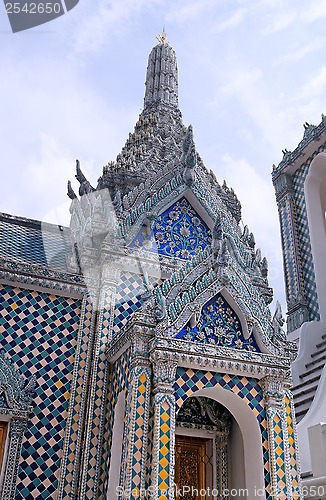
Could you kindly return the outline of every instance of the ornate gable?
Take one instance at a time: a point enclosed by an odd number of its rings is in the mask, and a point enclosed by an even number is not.
[[[200,318],[192,317],[174,338],[205,343],[213,345],[259,352],[260,350],[253,335],[246,339],[244,336],[239,318],[229,305],[220,292],[202,307]]]
[[[185,197],[184,196],[155,218],[152,227],[150,234],[147,226],[143,226],[132,243],[130,247],[140,248],[144,248],[152,252],[157,252],[162,255],[184,259],[188,259],[210,244],[211,240],[210,230]]]

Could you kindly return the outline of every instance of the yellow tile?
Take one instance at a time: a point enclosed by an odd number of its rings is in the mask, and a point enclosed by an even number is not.
[[[162,446],[160,450],[160,451],[163,456],[168,454],[169,452],[168,448],[166,446]]]
[[[166,434],[164,435],[160,438],[160,440],[164,445],[167,444],[168,440],[169,442],[169,438]]]
[[[169,431],[170,427],[165,423],[161,425],[161,430],[163,433],[167,433]]]
[[[167,459],[165,457],[160,460],[160,465],[164,468],[166,468],[167,467],[169,463]]]
[[[146,391],[146,387],[144,385],[140,385],[138,389],[138,390],[140,394],[144,394]]]
[[[165,470],[161,470],[159,474],[159,476],[164,482],[165,480],[166,479],[167,479],[169,475],[167,471],[164,469]]]
[[[163,414],[162,412],[161,418],[164,422],[168,421],[170,417],[169,416],[165,411]]]

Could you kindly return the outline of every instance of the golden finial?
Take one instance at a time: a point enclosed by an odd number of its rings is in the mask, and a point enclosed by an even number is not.
[[[165,31],[164,32],[164,27],[162,33],[163,34],[156,36],[156,37],[158,41],[162,44],[164,44],[166,42],[168,43]]]

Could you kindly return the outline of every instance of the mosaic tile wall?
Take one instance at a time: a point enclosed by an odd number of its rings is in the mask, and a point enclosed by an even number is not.
[[[190,204],[187,199],[183,197],[158,216],[156,220],[151,234],[147,236],[145,228],[141,230],[136,237],[131,246],[144,248],[152,252],[156,252],[162,255],[187,259],[191,256],[196,254],[200,250],[204,249],[211,241],[210,230]]]
[[[24,437],[16,491],[16,500],[38,500],[53,499],[58,485],[58,479],[69,396],[80,311],[80,301],[6,286],[0,288],[0,345],[8,354],[24,376],[29,377],[33,374],[37,374],[37,386],[35,400],[35,410]]]
[[[122,272],[119,281],[117,285],[116,302],[113,325],[113,335],[117,334],[123,326],[125,326],[130,317],[131,314],[139,309],[142,303],[140,295],[144,290],[142,275],[134,273]]]
[[[100,491],[107,491],[107,486],[108,472],[110,463],[111,451],[112,432],[114,421],[114,410],[119,395],[121,391],[127,392],[127,389],[129,385],[130,373],[130,349],[127,349],[119,359],[114,363],[109,377],[108,386],[109,387],[108,402],[106,414],[106,419],[104,441],[106,444],[103,455],[102,470],[101,482],[100,487]],[[124,455],[125,450],[121,451]],[[123,459],[121,463],[125,463]]]
[[[145,290],[141,274],[126,272],[122,272],[119,280],[117,286],[113,327],[113,335],[116,335],[120,330],[129,320],[132,313],[138,310],[142,304],[141,295]],[[159,284],[163,281],[149,276],[149,281],[153,284]]]
[[[202,371],[198,370],[187,369],[179,367],[177,370],[176,381],[174,387],[176,402],[176,411],[178,411],[186,399],[197,391],[203,388],[213,387],[218,385],[223,388],[233,392],[241,397],[253,411],[259,423],[261,431],[263,452],[265,485],[266,489],[270,482],[268,438],[266,415],[261,387],[256,379]],[[267,500],[272,498],[267,494],[266,496]]]
[[[111,325],[111,319],[113,314],[115,301],[115,292],[110,287],[103,286],[100,293],[99,302],[99,313],[93,339],[93,351],[91,364],[90,377],[87,383],[89,386],[86,403],[88,416],[85,425],[85,436],[83,440],[83,474],[78,486],[78,493],[81,498],[86,498],[90,499],[97,498],[99,494],[101,472],[103,461],[103,436],[106,424],[105,417],[105,407],[107,398],[108,368],[106,349],[108,341],[110,337]]]
[[[303,279],[305,284],[306,296],[310,320],[318,320],[319,316],[318,301],[316,289],[314,269],[311,252],[307,214],[304,193],[304,184],[311,162],[318,153],[326,151],[326,143],[324,143],[314,153],[293,175],[294,195],[294,199],[296,207],[297,219],[298,235],[300,246],[300,253],[302,264]]]
[[[153,447],[152,447],[154,436],[154,409],[152,404],[149,409],[148,433],[147,459],[146,472],[146,483],[145,487],[148,488],[151,486],[152,475],[153,459]]]

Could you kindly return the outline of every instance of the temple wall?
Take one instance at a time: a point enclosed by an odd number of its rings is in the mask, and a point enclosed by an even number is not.
[[[34,412],[31,417],[24,435],[17,481],[16,500],[36,500],[53,499],[58,486],[58,481],[69,398],[80,313],[80,301],[39,292],[5,286],[0,287],[0,346],[26,378],[36,375],[36,394],[34,400]]]

